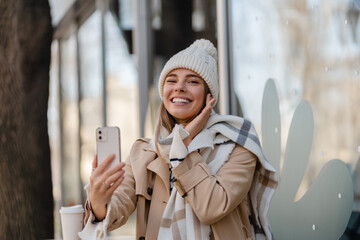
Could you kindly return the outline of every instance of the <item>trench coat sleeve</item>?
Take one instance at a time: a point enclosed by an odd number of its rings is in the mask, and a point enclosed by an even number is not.
[[[148,191],[148,187],[152,184],[152,176],[147,169],[147,165],[156,158],[156,154],[152,149],[148,139],[138,139],[133,145],[128,158],[127,159],[125,169],[125,177],[121,185],[114,192],[110,202],[109,221],[108,231],[111,231],[125,224],[129,217],[139,205],[139,195],[149,200],[152,199]],[[138,209],[138,215],[139,213],[139,207]]]
[[[213,175],[204,160],[198,152],[191,152],[180,165],[172,170],[179,184],[176,184],[177,190],[186,194],[186,200],[191,205],[194,212],[202,223],[207,224],[212,224],[218,221],[235,209],[247,196],[251,185],[256,165],[257,157],[242,146],[236,145],[228,160],[220,169],[217,174]]]
[[[129,159],[126,164],[125,168],[125,176],[123,181],[119,187],[114,191],[109,207],[111,208],[109,212],[109,220],[108,231],[111,231],[123,225],[127,222],[128,218],[134,211],[136,207],[136,203],[137,199],[135,192],[135,182],[131,166]]]

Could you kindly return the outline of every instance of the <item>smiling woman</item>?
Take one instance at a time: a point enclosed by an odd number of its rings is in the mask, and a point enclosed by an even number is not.
[[[268,206],[277,184],[277,176],[274,169],[264,156],[255,130],[250,122],[240,117],[217,115],[213,109],[218,97],[217,50],[210,41],[202,39],[196,41],[186,49],[173,56],[165,65],[159,79],[159,93],[162,100],[158,122],[153,139],[141,139],[136,141],[126,162],[105,170],[114,157],[110,156],[98,166],[96,157],[93,163],[94,170],[90,179],[90,185],[86,187],[88,192],[88,199],[86,205],[85,229],[79,235],[84,239],[104,238],[106,232],[124,225],[132,212],[137,208],[137,218],[136,239],[246,239],[255,238],[255,234],[267,239],[273,239],[266,217]]]
[[[194,72],[190,70],[186,69],[175,69],[169,73],[165,79],[163,93],[163,102],[165,107],[169,113],[171,115],[175,118],[176,122],[180,124],[185,124],[193,117],[198,115],[204,106],[206,99],[206,85],[200,76]]]

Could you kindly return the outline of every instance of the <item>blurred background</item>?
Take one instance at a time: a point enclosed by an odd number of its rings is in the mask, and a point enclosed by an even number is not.
[[[254,0],[81,0],[50,0],[52,20],[54,31],[51,54],[50,87],[48,114],[54,201],[55,238],[61,238],[59,207],[84,203],[86,197],[83,187],[89,180],[91,165],[96,150],[95,129],[102,125],[119,126],[121,130],[122,160],[126,159],[132,144],[139,137],[152,137],[160,101],[157,91],[158,76],[167,59],[199,38],[209,39],[218,47],[221,91],[217,112],[242,116],[252,121],[261,134],[261,102],[265,83],[270,77],[276,81],[280,100],[282,147],[284,152],[289,128],[295,108],[304,99],[310,102],[313,110],[315,125],[313,145],[309,165],[298,193],[300,198],[326,162],[335,158],[340,159],[347,164],[353,176],[355,196],[353,208],[354,213],[360,212],[360,23],[360,2],[356,0],[276,0],[272,1]],[[114,237],[134,236],[135,224],[133,216],[126,225],[110,234]]]

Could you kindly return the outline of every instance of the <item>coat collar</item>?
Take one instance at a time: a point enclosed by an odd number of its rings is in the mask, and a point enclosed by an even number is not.
[[[147,165],[147,169],[153,172],[159,176],[163,182],[167,190],[169,191],[170,187],[170,176],[169,167],[161,158],[157,157]],[[146,151],[155,152],[152,148],[145,148],[142,150]]]

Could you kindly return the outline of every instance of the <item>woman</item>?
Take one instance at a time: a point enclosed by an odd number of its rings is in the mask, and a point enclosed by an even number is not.
[[[250,122],[240,117],[218,115],[211,109],[216,103],[218,95],[217,52],[212,43],[207,40],[202,39],[196,41],[186,49],[173,56],[165,65],[159,79],[159,93],[162,100],[158,122],[153,139],[140,139],[135,142],[126,163],[120,163],[108,170],[104,170],[114,157],[110,156],[98,167],[96,157],[93,163],[94,170],[90,179],[90,184],[86,188],[89,197],[85,205],[86,213],[84,230],[79,235],[84,239],[104,238],[106,232],[117,228],[126,223],[127,219],[135,209],[137,210],[136,231],[136,239],[239,239],[272,238],[266,216],[269,202],[277,184],[275,171],[265,158],[262,151],[255,131]]]

